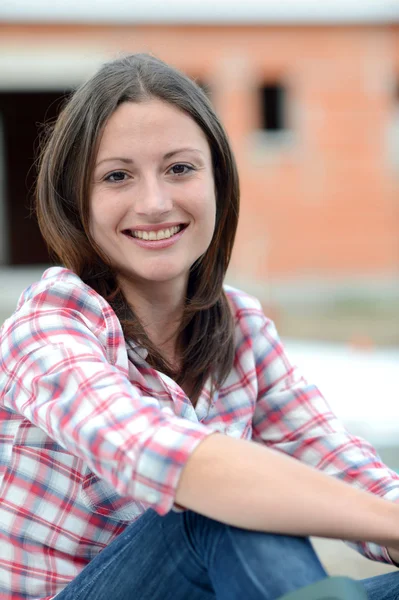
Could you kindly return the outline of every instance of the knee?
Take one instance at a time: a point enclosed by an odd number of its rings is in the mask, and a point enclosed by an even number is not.
[[[239,548],[244,549],[248,555],[254,554],[264,561],[267,560],[268,564],[276,563],[280,571],[286,569],[299,569],[303,565],[315,564],[321,566],[320,562],[310,541],[308,538],[268,533],[256,532],[238,529],[234,528],[230,528],[230,534],[235,545]]]

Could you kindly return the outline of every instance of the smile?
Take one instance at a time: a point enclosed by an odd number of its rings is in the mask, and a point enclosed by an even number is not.
[[[162,229],[151,230],[133,229],[127,229],[122,232],[125,235],[141,246],[152,249],[161,248],[159,249],[165,248],[178,241],[188,226],[188,224],[178,224],[180,225],[175,225]]]
[[[183,227],[183,225],[179,225],[168,228],[155,231],[131,230],[126,231],[126,233],[130,232],[130,236],[140,239],[152,241],[159,240],[167,239],[178,233]]]

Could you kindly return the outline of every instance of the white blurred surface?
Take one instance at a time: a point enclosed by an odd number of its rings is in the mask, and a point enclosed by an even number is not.
[[[399,446],[399,348],[377,349],[378,348],[360,349],[354,348],[349,345],[314,342],[287,340],[285,346],[292,361],[300,367],[308,381],[317,385],[337,415],[353,433],[365,437],[373,444]]]
[[[144,2],[136,2],[129,0],[67,0],[2,0],[0,7],[0,19],[12,22],[47,22],[128,23],[152,22],[165,23],[242,23],[318,23],[322,22],[349,23],[380,23],[399,21],[399,0],[245,0],[170,0],[148,0]]]

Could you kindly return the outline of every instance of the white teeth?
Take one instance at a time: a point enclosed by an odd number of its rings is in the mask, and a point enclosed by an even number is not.
[[[167,239],[171,237],[180,231],[181,227],[179,226],[176,226],[162,230],[156,231],[148,231],[132,230],[132,236],[140,239],[152,241],[157,240]]]

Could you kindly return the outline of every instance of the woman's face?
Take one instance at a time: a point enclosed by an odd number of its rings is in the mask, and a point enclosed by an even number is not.
[[[93,238],[116,270],[122,285],[143,285],[168,282],[184,295],[190,267],[209,247],[214,232],[216,207],[214,181],[210,148],[204,133],[191,117],[172,105],[157,99],[151,99],[140,103],[126,102],[120,105],[107,122],[100,143],[93,174],[90,199],[90,227]]]

